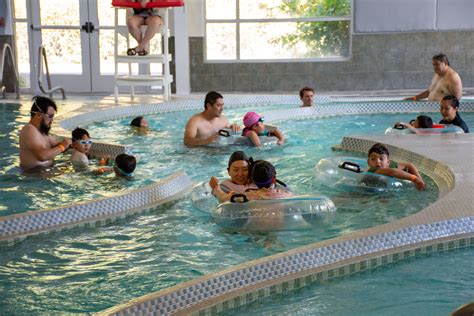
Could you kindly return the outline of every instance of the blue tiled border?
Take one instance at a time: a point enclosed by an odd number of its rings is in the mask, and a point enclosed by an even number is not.
[[[189,177],[183,172],[177,172],[169,177],[152,185],[142,188],[129,191],[123,194],[114,196],[109,198],[103,198],[84,203],[76,204],[54,209],[27,212],[25,213],[2,217],[0,219],[0,246],[11,246],[24,239],[29,236],[47,233],[74,227],[87,225],[94,226],[110,222],[117,219],[123,218],[135,213],[148,211],[154,209],[163,204],[180,198],[192,189],[192,183]]]

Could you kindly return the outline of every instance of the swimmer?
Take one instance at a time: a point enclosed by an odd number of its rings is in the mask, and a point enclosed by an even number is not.
[[[404,180],[409,180],[414,183],[415,187],[419,190],[424,190],[426,186],[420,174],[417,169],[413,164],[409,163],[397,163],[390,160],[389,152],[386,146],[379,143],[375,143],[370,149],[368,153],[368,158],[367,162],[369,167],[368,172],[389,176]]]
[[[148,133],[148,129],[149,125],[147,120],[142,116],[137,116],[139,117],[135,117],[131,122],[130,125],[133,129],[133,131],[138,133],[144,135]]]
[[[251,179],[259,189],[249,190],[244,193],[248,200],[266,200],[271,199],[292,197],[293,193],[287,190],[281,189],[276,187],[276,170],[272,164],[263,160],[259,160],[254,163],[251,168]],[[229,201],[234,193],[232,192],[226,193],[220,188],[218,178],[212,177],[209,183],[212,189],[212,193],[221,203],[224,202]]]
[[[395,124],[395,128],[397,126],[401,126],[405,128],[408,128],[412,133],[421,134],[424,132],[418,129],[424,129],[429,128],[429,129],[433,128],[433,122],[431,118],[431,117],[424,115],[420,115],[414,120],[413,120],[409,123],[402,122],[398,122]]]
[[[133,155],[123,154],[119,154],[115,159],[114,163],[112,168],[104,167],[98,168],[97,171],[98,174],[108,173],[113,171],[117,177],[131,178],[136,167],[136,159]]]
[[[239,132],[241,127],[237,124],[230,124],[227,118],[222,114],[224,109],[224,101],[223,97],[220,93],[213,91],[206,94],[204,105],[204,111],[201,112],[192,116],[188,121],[185,128],[183,141],[186,146],[202,146],[209,145],[220,137],[218,133],[220,129],[232,129],[233,132]]]
[[[29,123],[21,129],[19,137],[20,161],[20,167],[25,170],[37,167],[49,167],[53,165],[53,161],[56,156],[68,150],[71,144],[71,140],[66,138],[59,142],[53,135],[48,135],[57,110],[57,106],[53,100],[46,97],[38,96],[34,96],[33,103],[30,112],[31,117]]]
[[[245,127],[242,132],[242,136],[247,137],[254,146],[259,147],[263,147],[259,137],[262,136],[273,136],[278,139],[277,144],[279,145],[283,145],[285,140],[284,135],[277,129],[271,131],[267,131],[263,122],[263,118],[255,112],[247,112],[243,118],[243,123]]]
[[[221,189],[225,192],[231,192],[242,194],[248,189],[257,189],[258,187],[253,183],[251,183],[249,176],[249,157],[242,151],[236,151],[230,156],[227,169],[230,179],[224,180],[220,185]]]
[[[302,100],[302,105],[299,107],[309,107],[314,105],[314,97],[315,93],[313,88],[309,87],[304,87],[300,90],[299,94],[301,102]]]
[[[90,152],[92,141],[87,130],[78,127],[72,131],[72,148],[73,148],[70,159],[75,167],[87,167],[89,163],[88,153]]]
[[[428,89],[412,97],[405,98],[405,100],[410,100],[417,101],[428,98],[428,101],[435,101],[440,102],[444,96],[451,95],[455,96],[459,100],[462,96],[462,82],[458,73],[452,68],[446,55],[441,53],[432,57],[432,61],[434,73],[431,84]]]
[[[440,112],[443,117],[443,119],[438,123],[443,124],[451,124],[459,127],[464,130],[465,133],[469,133],[469,129],[467,125],[464,120],[460,116],[458,111],[460,103],[456,97],[449,95],[451,96],[445,96],[442,100],[440,104]]]

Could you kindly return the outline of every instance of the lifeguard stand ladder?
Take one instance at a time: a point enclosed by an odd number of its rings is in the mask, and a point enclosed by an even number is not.
[[[171,84],[173,81],[173,77],[170,73],[170,66],[171,56],[169,53],[169,21],[168,16],[169,8],[184,6],[184,0],[153,0],[147,4],[146,8],[162,8],[164,12],[162,17],[163,21],[163,25],[161,29],[161,54],[155,54],[143,56],[129,56],[124,52],[119,52],[119,35],[125,36],[127,44],[127,49],[131,47],[129,32],[127,26],[119,25],[119,13],[120,9],[141,8],[140,2],[133,2],[129,0],[113,0],[112,5],[115,9],[115,25],[114,46],[115,68],[115,100],[118,101],[118,86],[129,86],[131,90],[131,96],[133,97],[135,93],[134,86],[143,86],[147,87],[156,86],[161,86],[163,89],[164,99],[169,100],[171,93]],[[134,75],[132,72],[132,63],[149,65],[154,63],[158,64],[162,64],[162,74],[156,75],[143,75],[139,73]],[[118,70],[118,66],[122,63],[128,64],[128,75],[119,75]],[[159,34],[156,34],[153,40],[158,40]]]

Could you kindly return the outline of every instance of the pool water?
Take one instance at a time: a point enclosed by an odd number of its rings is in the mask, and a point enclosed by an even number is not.
[[[384,223],[412,214],[424,208],[437,199],[438,192],[433,182],[425,176],[429,189],[423,192],[415,191],[377,195],[361,195],[334,191],[313,179],[313,167],[321,158],[334,155],[329,146],[339,143],[344,135],[381,133],[395,121],[408,120],[416,114],[359,116],[341,117],[285,122],[280,126],[288,137],[286,146],[262,149],[246,148],[247,153],[258,159],[266,158],[276,165],[278,176],[299,194],[322,193],[333,199],[338,209],[332,222],[310,230],[278,232],[267,234],[229,234],[222,231],[213,221],[209,213],[194,209],[189,198],[180,201],[171,207],[159,209],[151,214],[135,216],[100,228],[77,228],[66,232],[31,238],[11,249],[2,250],[0,261],[0,302],[4,302],[1,310],[8,314],[49,313],[60,312],[95,312],[135,297],[155,291],[243,262]],[[139,162],[134,181],[127,183],[114,182],[117,190],[140,186],[161,179],[179,169],[187,172],[194,181],[207,181],[212,174],[225,178],[228,156],[237,148],[187,148],[182,145],[182,132],[185,122],[196,110],[146,117],[151,123],[151,132],[146,136],[132,135],[128,126],[130,118],[87,126],[92,139],[115,142],[132,147]],[[87,174],[70,174],[84,182],[71,189],[73,198],[63,197],[66,203],[77,197],[96,193],[90,188],[105,187],[100,176],[93,182]],[[18,145],[14,135],[20,127],[16,125],[10,133],[10,156],[14,156]],[[62,192],[67,190],[50,188],[49,184],[38,179],[40,188],[52,197],[57,197],[56,189]],[[226,109],[226,114],[234,121],[243,115],[248,109]],[[473,127],[474,115],[463,115],[468,124]],[[20,186],[29,185],[20,178]],[[5,208],[17,209],[17,203]],[[16,195],[16,200],[22,200],[21,195]],[[2,163],[12,158],[2,158]],[[37,200],[31,199],[25,205]]]
[[[19,173],[19,133],[22,127],[27,124],[30,118],[29,114],[30,106],[23,106],[15,104],[0,104],[1,113],[0,124],[0,216],[4,216],[21,213],[28,211],[56,207],[89,200],[105,196],[109,196],[115,193],[123,191],[134,185],[134,181],[126,181],[114,178],[112,174],[104,176],[95,176],[88,172],[75,172],[69,161],[69,155],[60,155],[55,161],[57,168],[53,168],[54,172],[61,173],[61,176],[45,178],[26,176]],[[151,178],[147,180],[148,184],[152,182]],[[96,181],[90,181],[92,176]]]
[[[267,298],[226,313],[228,315],[363,315],[414,315],[425,316],[448,315],[462,305],[471,302],[474,296],[474,277],[472,273],[474,266],[474,248],[458,251],[453,251],[442,253],[436,253],[429,256],[412,260],[408,262],[404,261],[392,265],[352,276],[347,278],[333,280],[311,285],[296,291]]]

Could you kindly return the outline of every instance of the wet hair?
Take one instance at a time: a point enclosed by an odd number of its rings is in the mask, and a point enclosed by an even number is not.
[[[438,54],[433,56],[432,59],[433,61],[436,60],[444,63],[448,65],[449,67],[450,65],[448,58],[445,54],[441,53]]]
[[[450,100],[453,108],[458,108],[460,104],[459,100],[454,96],[450,95],[446,95],[448,96],[444,96],[442,100]]]
[[[72,140],[75,141],[81,140],[84,135],[86,135],[89,139],[90,137],[88,131],[82,128],[76,127],[72,132]]]
[[[128,174],[132,174],[136,167],[136,159],[134,156],[126,154],[119,154],[115,159],[115,163],[116,167],[120,169],[119,171],[123,171]]]
[[[143,116],[139,116],[137,117],[136,117],[131,121],[130,126],[139,127],[141,127],[141,123],[143,118]]]
[[[215,91],[211,91],[206,94],[204,104],[204,108],[207,109],[207,106],[208,104],[213,105],[216,103],[217,99],[222,98],[224,97],[219,93]]]
[[[368,156],[372,155],[370,154],[372,153],[376,153],[380,155],[384,154],[388,156],[390,156],[388,149],[386,146],[380,143],[376,143],[369,149]]]
[[[417,122],[418,120],[419,128],[433,128],[433,123],[432,119],[428,116],[424,115],[421,115],[416,118]]]
[[[251,173],[251,178],[258,188],[269,188],[273,184],[273,180],[276,175],[276,171],[274,166],[270,162],[262,160],[259,160],[252,164]]]
[[[299,92],[300,97],[303,98],[305,91],[310,91],[314,93],[314,89],[310,87],[303,87]]]
[[[248,162],[249,162],[249,157],[242,151],[235,151],[230,157],[228,162],[228,166],[227,170],[229,170],[231,165],[233,162],[242,160]]]
[[[57,107],[55,102],[51,99],[50,98],[37,95],[32,98],[33,103],[30,112],[31,117],[33,117],[36,113],[40,113],[47,114],[48,108],[49,107],[53,107],[53,108],[55,112],[57,111]]]

